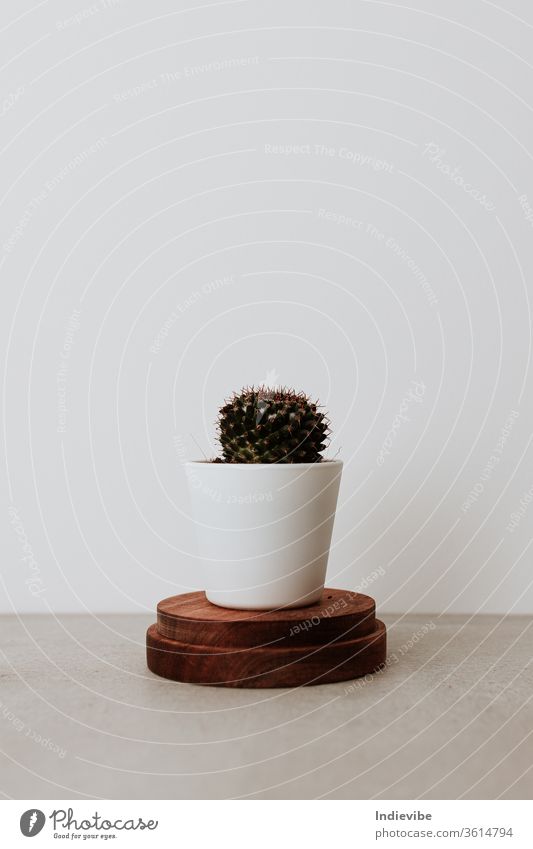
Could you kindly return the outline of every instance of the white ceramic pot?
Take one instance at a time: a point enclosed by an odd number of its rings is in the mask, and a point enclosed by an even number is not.
[[[228,464],[199,461],[185,464],[197,534],[201,572],[198,576],[209,600],[219,606],[242,609],[269,609],[304,606],[317,602],[323,590],[342,468],[342,461],[294,464]]]

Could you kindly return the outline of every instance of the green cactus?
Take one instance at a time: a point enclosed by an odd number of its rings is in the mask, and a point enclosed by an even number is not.
[[[260,386],[243,389],[239,394],[235,393],[219,411],[218,428],[218,438],[222,448],[223,459],[217,462],[236,463],[313,463],[322,461],[321,452],[326,448],[329,422],[326,416],[307,395],[284,388],[271,388]]]

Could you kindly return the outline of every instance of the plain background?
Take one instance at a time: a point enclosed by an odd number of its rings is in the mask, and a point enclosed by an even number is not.
[[[214,420],[225,395],[245,384],[272,381],[293,385],[319,398],[330,412],[334,437],[328,454],[346,461],[329,567],[329,585],[354,588],[366,581],[383,611],[533,613],[531,564],[532,464],[531,310],[533,171],[532,151],[533,15],[528,3],[443,0],[398,2],[170,2],[20,2],[2,5],[0,28],[0,242],[3,448],[2,453],[2,611],[148,611],[161,597],[199,587],[183,460],[216,454]]]

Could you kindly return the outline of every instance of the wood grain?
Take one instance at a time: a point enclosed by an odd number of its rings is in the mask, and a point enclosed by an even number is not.
[[[348,591],[326,589],[320,603],[306,608],[262,612],[230,610],[210,604],[203,593],[190,593],[164,600],[158,604],[158,622],[149,628],[146,636],[148,668],[154,673],[176,681],[215,686],[260,688],[275,687],[290,687],[348,680],[374,672],[384,665],[386,657],[386,632],[384,624],[375,618],[375,603],[370,597]]]
[[[375,604],[373,599],[365,595],[344,590],[325,589],[319,603],[307,607],[269,611],[236,610],[219,607],[208,602],[203,592],[189,593],[161,600],[157,607],[157,623],[159,634],[189,644],[239,647],[280,646],[287,644],[315,645],[339,639],[350,639],[371,633],[375,628]]]
[[[164,637],[158,632],[155,623],[147,630],[147,661],[149,669],[156,674],[174,680],[189,683],[230,687],[267,688],[323,684],[353,679],[376,671],[384,665],[386,656],[386,633],[384,624],[376,619],[376,628],[372,634],[347,641],[339,641],[315,647],[303,646],[277,649],[263,648],[244,648],[234,649],[221,647],[190,645]]]

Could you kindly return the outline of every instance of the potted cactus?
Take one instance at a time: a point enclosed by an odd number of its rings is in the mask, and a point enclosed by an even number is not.
[[[223,607],[259,610],[306,606],[318,601],[323,590],[342,467],[342,461],[323,459],[322,453],[326,446],[329,424],[326,414],[307,395],[282,388],[252,387],[235,394],[219,409],[218,436],[222,455],[218,459],[185,463],[186,467],[203,575],[202,583],[209,601]]]

